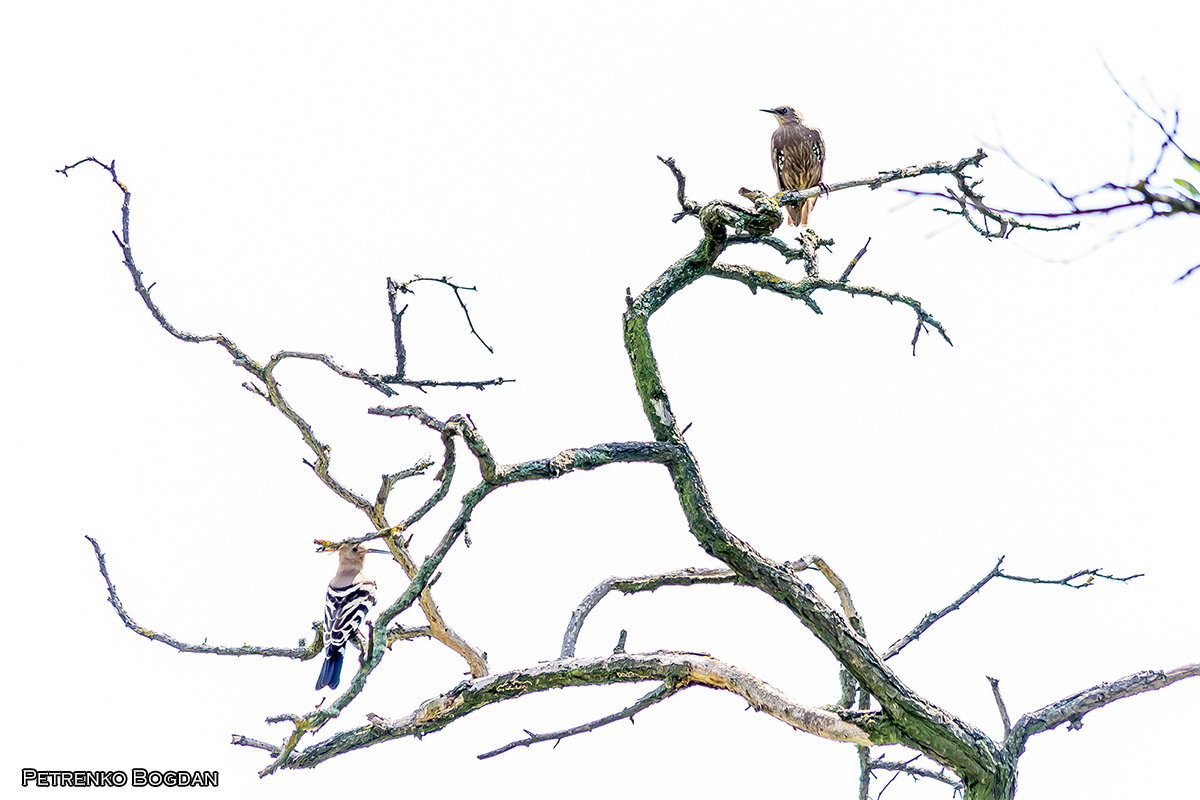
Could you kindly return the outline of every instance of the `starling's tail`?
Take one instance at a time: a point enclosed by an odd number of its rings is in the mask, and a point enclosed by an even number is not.
[[[340,681],[340,674],[342,669],[344,648],[329,646],[327,650],[326,657],[317,681],[315,689],[319,690],[326,686],[332,689],[336,689]]]
[[[799,225],[806,216],[804,212],[804,203],[799,206],[786,206],[789,224],[793,226]]]
[[[800,206],[795,208],[799,223],[804,226],[808,226],[808,218],[818,198],[814,196],[805,200]],[[797,221],[796,218],[792,218],[792,224],[795,225]],[[789,212],[794,209],[789,207]]]

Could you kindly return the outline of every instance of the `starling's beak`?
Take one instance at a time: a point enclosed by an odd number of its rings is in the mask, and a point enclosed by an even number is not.
[[[767,113],[776,114],[775,110],[771,109],[761,109],[759,110]]]
[[[363,552],[371,553],[390,554],[390,551],[385,549],[367,549]]]

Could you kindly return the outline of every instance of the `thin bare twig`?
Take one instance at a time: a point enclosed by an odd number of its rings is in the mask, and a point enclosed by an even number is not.
[[[551,733],[539,734],[526,731],[527,736],[490,751],[478,755],[477,758],[481,760],[497,756],[517,747],[527,747],[538,742],[555,741],[555,748],[561,740],[576,735],[593,731],[601,727],[623,719],[629,719],[632,724],[635,714],[666,699],[685,687],[681,682],[667,680],[625,709],[581,725]]]
[[[677,167],[673,157],[667,157],[657,156],[658,160],[668,167],[677,181],[677,198],[682,210],[672,216],[672,222],[676,223],[686,216],[698,214],[699,205],[693,201],[688,200],[685,195],[686,179],[682,172]]]
[[[1188,278],[1198,270],[1200,270],[1200,264],[1197,264],[1188,269],[1183,273],[1173,280],[1177,283]]]
[[[1125,88],[1121,82],[1116,76],[1107,62],[1102,60],[1103,65],[1107,73],[1121,92],[1137,110],[1158,127],[1165,139],[1165,143],[1173,146],[1186,160],[1197,161],[1178,142],[1176,138],[1178,134],[1178,110],[1176,114],[1176,124],[1174,130],[1169,130],[1159,118],[1146,110]]]
[[[378,492],[374,508],[376,514],[382,517],[386,511],[386,505],[392,489],[399,481],[422,474],[435,464],[427,455],[412,467],[395,473],[382,475],[380,488]]]
[[[954,787],[959,791],[963,788],[960,780],[953,776],[946,773],[944,769],[935,771],[930,769],[913,765],[921,756],[917,756],[905,762],[882,760],[873,760],[870,764],[870,769],[879,769],[896,772],[898,774],[907,774],[915,777],[932,779]],[[877,797],[883,795],[881,790]]]
[[[908,306],[916,315],[918,328],[927,325],[935,329],[949,345],[954,346],[943,324],[927,312],[919,301],[912,297],[871,287],[833,281],[810,275],[798,281],[789,281],[771,273],[746,266],[717,263],[705,270],[706,274],[743,283],[753,292],[762,289],[803,301],[810,309],[819,314],[823,313],[811,295],[817,291],[841,292],[853,296],[869,296]]]
[[[235,745],[243,746],[261,749],[265,750],[273,756],[278,756],[280,750],[279,746],[236,734],[233,734],[231,743]]]
[[[1000,574],[1000,567],[1005,557],[1001,556],[990,571],[953,602],[939,611],[928,612],[914,628],[890,646],[883,654],[884,661],[896,655],[909,644],[915,641],[930,627],[939,620],[957,609],[991,580]]]
[[[847,283],[851,273],[867,250],[871,240],[869,236],[867,240],[859,251],[851,260],[838,280],[839,283]]]
[[[393,324],[393,337],[396,360],[396,377],[401,379],[405,378],[407,356],[402,334],[402,318],[408,307],[407,303],[403,308],[397,309],[397,296],[400,290],[400,285],[392,278],[388,276],[386,285],[389,309]]]
[[[97,541],[90,536],[84,535],[94,550],[101,574],[105,581],[110,603],[125,626],[139,635],[151,640],[160,642],[182,652],[187,652],[234,656],[257,655],[267,657],[284,657],[303,661],[313,658],[321,653],[323,648],[323,636],[320,624],[314,624],[315,635],[312,643],[306,646],[302,638],[297,648],[266,647],[243,645],[231,647],[202,644],[192,644],[180,641],[169,635],[146,628],[137,624],[124,608],[107,570],[105,557]]]
[[[781,205],[798,205],[810,197],[821,196],[846,189],[867,186],[874,190],[888,183],[933,174],[963,175],[970,167],[978,167],[987,155],[981,147],[976,153],[955,162],[935,162],[882,171],[873,176],[825,184],[802,190],[791,190],[778,193],[775,197]]]
[[[443,276],[439,278],[416,276],[407,281],[397,284],[397,290],[401,293],[416,293],[409,287],[414,283],[425,281],[440,283],[451,288],[463,312],[471,332],[475,337],[490,353],[494,353],[493,348],[484,341],[473,325],[468,308],[461,295],[461,291],[477,291],[477,287],[471,286],[456,285],[449,276]]]
[[[1002,720],[1004,735],[1007,736],[1011,730],[1011,724],[1007,709],[999,689],[999,680],[990,676],[986,676],[991,688]]]
[[[890,659],[918,638],[936,622],[955,610],[977,593],[990,581],[995,578],[1021,582],[1049,585],[1058,585],[1079,589],[1092,585],[1096,578],[1118,582],[1128,582],[1144,575],[1135,574],[1124,577],[1117,577],[1104,573],[1098,569],[1080,570],[1065,577],[1057,579],[1032,578],[1005,573],[1001,568],[1005,556],[1001,556],[990,571],[953,602],[939,611],[928,612],[913,629],[891,645],[884,653],[884,660]]]
[[[1161,116],[1150,112],[1126,90],[1106,63],[1105,69],[1124,96],[1140,113],[1154,124],[1163,138],[1153,162],[1139,179],[1127,176],[1123,182],[1107,181],[1079,192],[1066,192],[1053,180],[1037,174],[1023,165],[1005,147],[998,148],[1012,163],[1050,189],[1065,206],[1064,210],[1016,210],[988,204],[978,189],[978,184],[957,173],[958,191],[948,188],[943,192],[928,192],[903,189],[899,191],[914,196],[929,196],[952,201],[958,209],[936,209],[945,213],[963,216],[977,231],[988,237],[1003,238],[1019,227],[1043,230],[1059,230],[1078,226],[1082,218],[1108,215],[1133,209],[1143,209],[1147,215],[1134,225],[1113,234],[1113,238],[1156,219],[1181,214],[1200,215],[1200,199],[1191,183],[1182,180],[1164,181],[1158,177],[1168,151],[1174,148],[1188,165],[1200,170],[1200,162],[1190,155],[1179,142],[1180,112],[1170,113],[1160,108]],[[1042,227],[1023,221],[1029,219],[1075,219],[1073,224],[1056,227]],[[999,223],[999,232],[990,231],[988,221]]]
[[[1132,574],[1125,577],[1118,577],[1103,572],[1099,569],[1088,569],[1075,572],[1065,577],[1056,579],[1048,579],[1018,576],[1002,572],[998,577],[1013,581],[1047,585],[1059,585],[1076,589],[1082,589],[1093,585],[1096,579],[1106,580],[1120,583],[1124,583],[1145,576],[1141,573]]]

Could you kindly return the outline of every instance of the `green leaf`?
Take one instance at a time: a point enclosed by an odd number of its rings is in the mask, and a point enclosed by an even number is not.
[[[1200,191],[1192,184],[1182,179],[1175,179],[1176,183],[1185,189],[1188,193],[1194,197],[1200,198]]]
[[[1184,156],[1185,161],[1196,170],[1200,172],[1200,161],[1194,159],[1187,156]]]

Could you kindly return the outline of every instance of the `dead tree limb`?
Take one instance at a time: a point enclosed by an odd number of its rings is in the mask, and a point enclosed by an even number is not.
[[[222,334],[198,335],[175,329],[153,299],[133,261],[129,227],[130,191],[118,180],[115,167],[90,158],[60,170],[64,174],[89,161],[104,168],[123,194],[121,235],[114,233],[137,291],[160,326],[181,342],[215,342],[258,382],[248,386],[292,422],[315,457],[309,465],[329,490],[368,516],[375,531],[353,539],[382,539],[411,581],[401,594],[382,609],[371,626],[359,668],[341,695],[307,714],[274,714],[267,721],[292,726],[279,746],[236,735],[234,743],[268,752],[273,757],[261,776],[283,768],[305,768],[385,740],[431,733],[486,705],[553,688],[649,681],[658,686],[633,704],[596,720],[549,734],[532,734],[486,754],[579,734],[633,715],[693,685],[728,691],[793,728],[860,747],[860,794],[867,792],[872,768],[951,782],[944,770],[957,774],[967,800],[1010,800],[1015,791],[1017,761],[1029,737],[1066,723],[1078,728],[1084,715],[1111,702],[1200,674],[1200,665],[1140,673],[1088,689],[1019,718],[1001,742],[910,689],[886,661],[995,578],[1082,588],[1099,579],[1130,581],[1088,569],[1054,581],[1003,574],[1000,562],[951,606],[930,614],[882,656],[873,647],[844,580],[815,555],[801,562],[778,562],[723,526],[702,480],[699,462],[682,436],[660,373],[649,333],[649,319],[677,294],[703,278],[722,278],[801,300],[812,312],[821,313],[813,294],[823,291],[860,295],[905,305],[917,316],[913,347],[922,331],[934,329],[949,343],[945,328],[913,297],[849,282],[849,268],[837,282],[819,278],[818,252],[832,243],[808,232],[792,247],[774,236],[782,221],[781,204],[795,204],[814,194],[935,174],[951,174],[960,185],[963,217],[985,235],[1003,238],[1017,228],[1045,229],[996,216],[983,202],[967,169],[980,166],[983,151],[965,159],[907,168],[809,190],[772,195],[744,189],[752,209],[723,200],[701,205],[687,199],[685,176],[672,159],[662,159],[675,177],[681,217],[696,216],[702,229],[700,243],[636,295],[629,291],[623,321],[625,349],[653,439],[605,443],[563,450],[553,456],[513,463],[499,461],[468,414],[455,414],[444,421],[413,405],[371,408],[370,414],[409,419],[442,438],[444,453],[433,493],[397,524],[387,518],[388,498],[396,482],[432,468],[432,458],[382,476],[373,500],[338,481],[330,472],[329,449],[283,395],[274,371],[287,360],[310,360],[341,377],[393,397],[392,385],[427,386],[407,379],[397,295],[412,290],[392,280],[388,285],[398,371],[392,376],[349,370],[324,354],[284,350],[259,363]],[[799,703],[758,678],[703,653],[624,653],[624,636],[613,655],[593,659],[565,658],[489,675],[484,656],[446,626],[428,592],[449,552],[466,533],[476,507],[496,489],[532,480],[548,480],[617,463],[652,463],[668,470],[690,534],[724,569],[647,577],[636,590],[704,583],[736,583],[753,587],[787,608],[829,651],[857,686],[860,707],[819,708]],[[428,635],[461,654],[471,667],[471,676],[399,720],[369,715],[370,723],[300,746],[355,701],[393,642]],[[410,529],[446,498],[455,473],[455,441],[460,438],[479,466],[480,481],[460,496],[458,513],[419,564],[409,553]],[[97,543],[92,541],[114,608],[127,628],[178,649],[227,655],[255,654],[310,658],[320,648],[233,648],[186,644],[138,626],[121,606]],[[804,261],[805,277],[792,281],[767,271],[718,262],[725,250],[733,244],[768,246],[785,259]],[[870,759],[869,746],[889,744],[912,748],[943,767],[943,772]],[[614,579],[594,590],[576,611],[561,653],[572,654],[582,620],[603,594],[621,585]],[[808,566],[820,570],[839,596],[834,605],[796,574]],[[419,602],[429,625],[406,628],[395,618]],[[460,292],[473,290],[445,278],[431,279],[453,289],[473,334],[487,347],[475,328]],[[881,710],[868,709],[873,696]]]

